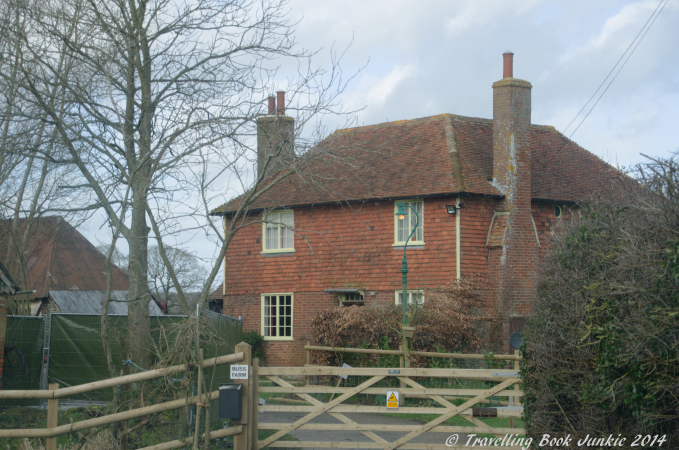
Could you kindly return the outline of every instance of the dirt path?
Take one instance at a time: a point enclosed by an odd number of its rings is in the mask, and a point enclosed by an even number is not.
[[[310,430],[295,430],[289,434],[301,441],[350,442],[375,442],[358,431]],[[348,418],[360,424],[410,425],[424,425],[419,422],[374,414],[350,413],[344,413]],[[260,414],[258,419],[259,423],[292,423],[303,417],[306,413],[270,412],[265,412]],[[414,438],[410,443],[444,444],[451,433],[431,432],[426,432]],[[377,435],[390,442],[394,441],[407,434],[407,432],[389,431],[374,431]],[[325,423],[334,424],[342,423],[328,414],[324,414],[308,422],[315,424]],[[463,442],[467,439],[465,434],[459,433],[459,442]]]

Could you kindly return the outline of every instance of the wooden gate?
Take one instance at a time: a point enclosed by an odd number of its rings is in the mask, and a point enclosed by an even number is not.
[[[508,388],[521,382],[516,371],[496,369],[347,368],[313,366],[309,367],[282,367],[258,368],[255,372],[273,382],[274,386],[268,387],[255,385],[256,393],[291,393],[297,395],[307,405],[269,405],[259,406],[259,411],[298,412],[308,413],[294,423],[276,423],[256,424],[257,428],[279,430],[269,437],[257,443],[256,448],[271,447],[378,448],[388,450],[398,448],[464,448],[465,442],[452,442],[445,439],[452,433],[489,433],[497,436],[526,434],[521,428],[493,428],[478,419],[474,415],[492,414],[497,417],[521,417],[523,407],[511,406],[474,410],[473,406],[491,397],[510,397],[509,405],[513,405],[513,399],[522,395],[522,391]],[[379,406],[344,404],[346,400],[358,394],[386,395],[387,389],[398,390],[402,399],[408,396],[423,396],[438,403],[440,407],[400,407],[396,409]],[[439,414],[437,418],[423,425],[396,425],[360,424],[347,417],[343,413],[382,413]],[[374,442],[280,441],[281,437],[296,429],[309,430],[340,430],[359,431]],[[281,377],[334,376],[361,377],[366,380],[354,387],[326,386],[313,385],[295,386]],[[492,387],[481,389],[426,388],[412,378],[454,378],[460,380],[479,380],[499,383]],[[428,431],[441,433],[441,445],[408,443],[415,437]],[[377,435],[374,431],[409,431],[406,435],[392,443]],[[343,423],[337,424],[313,424],[308,422],[326,412]],[[463,417],[474,426],[449,426],[441,424],[457,414]],[[373,386],[378,382],[391,377],[398,379],[400,387],[390,388]],[[443,396],[472,396],[458,407]],[[325,403],[310,394],[332,394],[341,394]],[[511,438],[502,447],[509,449],[520,449],[520,446],[511,447]],[[476,448],[485,448],[479,443]]]

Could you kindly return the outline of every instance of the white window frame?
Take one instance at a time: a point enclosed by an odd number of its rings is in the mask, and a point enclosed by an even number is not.
[[[287,341],[294,340],[293,334],[294,332],[294,293],[267,293],[261,295],[261,334],[265,340],[280,341]],[[290,313],[288,317],[287,311],[283,311],[283,315],[280,314],[280,307],[285,308],[289,305],[280,305],[280,299],[290,297]],[[290,336],[279,336],[281,327],[285,328],[289,327],[290,331]],[[268,330],[272,325],[275,330],[276,336],[267,336]],[[268,298],[270,302],[271,297],[276,297],[276,306],[266,304]],[[274,308],[275,316],[267,315],[267,308]],[[267,319],[273,318],[276,323],[267,327]],[[280,318],[287,319],[289,316],[289,325],[280,323]]]
[[[414,212],[405,205],[409,205],[418,210],[419,221],[418,230],[414,233],[412,238],[408,241],[408,245],[424,245],[424,200],[403,200],[404,208],[407,214],[404,220],[406,223],[411,222],[411,228],[407,231],[408,236],[412,230],[412,225],[414,225]],[[394,207],[394,242],[393,246],[405,246],[407,236],[404,236],[403,240],[399,240],[399,224],[400,220],[396,214],[400,200],[395,202]],[[418,241],[418,234],[420,234],[420,238]]]
[[[265,217],[262,226],[262,253],[290,253],[295,251],[294,246],[294,215],[293,210],[288,209],[286,210],[277,210],[269,212]],[[267,248],[267,244],[273,239],[278,248]],[[267,239],[267,229],[274,230],[275,235]],[[283,233],[287,236],[282,236]]]
[[[407,290],[408,302],[409,305],[413,304],[413,296],[419,296],[418,302],[418,306],[422,306],[425,300],[424,295],[424,290]],[[399,291],[395,291],[395,306],[402,306],[402,303],[398,301],[401,295],[402,297],[402,290],[397,290]]]
[[[353,304],[360,303],[365,304],[365,298],[364,291],[360,290],[355,293],[342,293],[338,294],[338,297],[340,306],[343,306],[345,302],[347,302]],[[347,296],[360,296],[360,300],[354,300],[356,299],[348,300],[347,300]]]

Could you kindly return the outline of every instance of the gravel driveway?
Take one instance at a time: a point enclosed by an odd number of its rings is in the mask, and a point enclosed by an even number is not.
[[[301,441],[362,442],[375,442],[358,431],[312,430],[294,430],[290,434]],[[375,414],[351,413],[343,413],[346,417],[360,424],[412,425],[424,425],[420,422]],[[282,412],[266,412],[259,414],[258,423],[292,423],[306,415],[306,413]],[[409,441],[411,443],[444,444],[450,433],[438,432],[426,432]],[[395,441],[409,432],[389,431],[374,431],[374,433],[390,442]],[[309,422],[315,424],[325,423],[336,424],[343,423],[326,413],[319,416]],[[466,441],[466,435],[459,433],[459,442]]]

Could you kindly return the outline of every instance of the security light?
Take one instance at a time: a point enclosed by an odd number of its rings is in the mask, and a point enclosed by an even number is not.
[[[446,205],[446,209],[448,214],[456,214],[457,210],[456,212],[457,209],[455,205]]]

